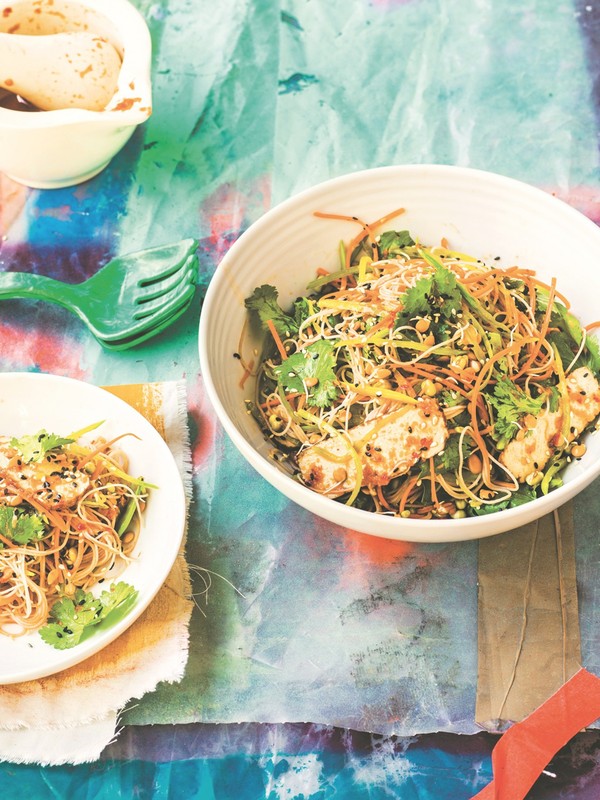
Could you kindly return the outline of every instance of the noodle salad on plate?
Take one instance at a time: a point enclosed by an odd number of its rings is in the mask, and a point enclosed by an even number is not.
[[[143,512],[151,485],[127,472],[128,458],[120,446],[121,435],[109,441],[99,436],[86,445],[81,438],[98,427],[100,423],[63,437],[45,430],[19,437],[0,436],[0,633],[13,638],[38,630],[44,641],[60,650],[76,646],[97,624],[128,612],[137,599],[137,591],[126,582],[106,583],[99,593],[90,591],[115,577],[129,562],[137,544]]]
[[[280,308],[277,288],[264,283],[245,300],[251,322],[258,322],[266,332],[264,351],[256,365],[243,354],[243,334],[238,355],[244,370],[243,380],[255,375],[255,394],[245,402],[273,447],[272,456],[313,491],[354,507],[386,515],[417,519],[458,519],[501,511],[545,495],[562,484],[561,472],[570,461],[580,459],[587,449],[582,435],[594,428],[600,412],[600,349],[591,332],[600,322],[582,327],[553,280],[546,284],[527,266],[500,267],[495,259],[485,262],[452,250],[445,239],[437,247],[417,241],[409,231],[384,227],[402,208],[370,224],[341,215],[316,213],[318,217],[356,221],[361,231],[349,242],[340,244],[340,267],[332,272],[316,267],[316,276],[290,309]]]

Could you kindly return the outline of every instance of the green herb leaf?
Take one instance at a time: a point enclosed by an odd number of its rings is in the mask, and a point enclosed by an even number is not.
[[[408,230],[397,231],[390,230],[382,233],[377,241],[379,252],[381,258],[392,258],[400,253],[407,247],[416,245]]]
[[[439,472],[454,472],[458,470],[460,462],[460,457],[461,453],[459,448],[460,438],[460,434],[452,434],[447,440],[443,452],[434,457],[434,463],[435,469]],[[467,437],[463,437],[462,453],[463,465],[468,458],[474,448],[474,443]]]
[[[58,623],[49,623],[39,630],[42,640],[56,649],[62,650],[69,649],[75,646],[79,643],[83,629],[78,627],[74,630]]]
[[[507,508],[511,508],[519,506],[532,501],[537,497],[535,488],[531,487],[526,484],[521,484],[518,490],[514,491],[510,498],[498,503],[488,504],[483,504],[478,508],[474,508],[470,507],[470,514],[476,516],[483,516],[503,510]]]
[[[294,318],[285,313],[278,302],[278,292],[276,288],[270,285],[264,284],[254,290],[253,294],[245,300],[245,305],[248,310],[256,313],[261,323],[265,326],[268,321],[272,321],[279,335],[286,338],[298,332],[298,325]]]
[[[122,607],[125,603],[132,602],[137,598],[137,591],[132,586],[122,581],[112,585],[109,589],[102,592],[99,599],[101,604],[100,617],[102,619],[106,618],[112,612]]]
[[[327,407],[337,398],[338,392],[335,383],[336,376],[334,371],[335,359],[333,344],[326,340],[319,340],[306,347],[303,351],[295,353],[275,369],[279,384],[285,392],[306,392],[304,380],[311,379],[316,379],[316,383],[308,388],[309,404],[321,407]]]
[[[61,437],[55,434],[48,433],[44,430],[40,430],[37,434],[31,435],[25,435],[19,438],[13,437],[10,441],[10,445],[18,451],[22,458],[27,463],[41,461],[47,452],[60,447],[72,443],[74,439]]]
[[[77,645],[85,632],[106,618],[109,614],[118,609],[122,609],[127,604],[133,604],[137,598],[138,593],[131,585],[122,582],[112,585],[110,589],[103,591],[99,598],[94,597],[92,593],[78,589],[73,598],[63,597],[55,602],[52,607],[49,616],[50,622],[40,629],[40,636],[45,642],[58,649],[67,649]]]
[[[524,415],[529,414],[536,416],[540,413],[546,402],[546,396],[543,394],[536,398],[532,397],[507,377],[502,376],[497,381],[493,394],[485,396],[488,402],[496,412],[496,418],[494,428],[494,436],[499,439],[503,439],[508,442],[518,433],[519,429],[518,423]]]
[[[4,537],[9,539],[20,545],[26,545],[33,540],[41,538],[45,531],[45,525],[40,515],[33,513],[29,514],[16,511],[14,508],[7,506],[0,506],[0,532]]]
[[[462,295],[455,275],[442,264],[425,252],[421,252],[423,256],[435,268],[435,272],[430,277],[422,278],[401,297],[403,308],[399,315],[401,324],[416,316],[430,316],[436,313],[446,319],[453,319],[461,309]]]
[[[297,331],[304,321],[313,313],[309,302],[306,297],[299,297],[294,303],[294,320]]]
[[[558,351],[565,369],[569,366],[578,352],[583,338],[584,332],[579,320],[560,302],[554,302],[550,318],[550,325],[552,329],[547,336],[548,340]],[[577,360],[573,367],[586,366],[596,374],[600,375],[600,349],[597,339],[591,335],[587,335],[585,344]],[[540,290],[538,294],[537,309],[541,314],[546,312],[548,296],[546,291]]]

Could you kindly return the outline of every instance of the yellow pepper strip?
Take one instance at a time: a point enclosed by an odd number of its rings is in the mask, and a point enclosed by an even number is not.
[[[423,250],[428,251],[433,255],[443,255],[466,262],[477,263],[477,259],[472,256],[456,251],[439,246],[440,247],[422,248]]]
[[[365,303],[338,300],[325,298],[318,301],[319,307],[323,309],[346,310],[361,312],[365,312]]]
[[[305,420],[314,424],[331,436],[339,437],[348,448],[356,469],[356,482],[351,494],[346,502],[346,505],[352,506],[359,492],[362,485],[362,479],[363,473],[361,460],[359,455],[348,438],[328,423],[309,413],[301,409],[294,412],[299,416]]]
[[[417,399],[399,391],[385,388],[378,388],[377,386],[363,385],[357,386],[349,383],[341,382],[341,386],[346,389],[353,392],[371,397],[381,397],[415,405],[419,404]]]
[[[104,422],[104,420],[91,424],[81,429],[70,434],[67,438],[70,438],[76,441],[84,435],[96,429],[101,426]]]
[[[367,256],[363,256],[360,260],[359,265],[359,269],[358,273],[357,282],[359,285],[365,282],[366,278],[367,268],[371,266],[373,260]]]

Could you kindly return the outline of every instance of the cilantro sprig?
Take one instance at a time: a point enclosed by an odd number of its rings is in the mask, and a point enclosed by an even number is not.
[[[584,331],[579,321],[562,303],[554,302],[550,318],[550,330],[547,336],[548,341],[557,349],[564,366],[568,367],[579,352],[575,366],[588,366],[596,376],[600,374],[600,347],[596,338],[591,335],[586,335],[585,345],[581,349],[581,345],[584,335]],[[538,297],[537,309],[541,312],[547,309],[547,299],[541,290]]]
[[[9,506],[0,506],[0,534],[19,545],[28,545],[31,541],[43,538],[46,528],[44,521],[38,513],[24,513]]]
[[[530,414],[536,416],[540,413],[547,400],[545,393],[536,398],[534,398],[505,376],[500,376],[497,381],[492,394],[487,395],[487,401],[493,407],[495,414],[494,436],[498,440],[511,441],[519,431],[519,422],[525,415]]]
[[[56,601],[52,606],[49,617],[51,621],[40,629],[40,636],[48,644],[59,650],[69,649],[79,644],[84,634],[112,614],[116,612],[124,613],[130,609],[136,601],[138,594],[134,587],[124,582],[118,582],[102,592],[98,598],[80,588],[76,590],[73,598],[65,596]]]
[[[309,315],[310,311],[309,304],[306,298],[298,298],[294,304],[293,314],[288,314],[283,310],[278,301],[278,290],[267,283],[256,288],[251,296],[245,299],[245,305],[248,310],[255,313],[264,327],[269,320],[273,323],[279,335],[287,338],[298,333],[300,325]]]
[[[334,371],[335,361],[335,355],[333,346],[328,340],[318,340],[299,352],[295,353],[274,369],[279,385],[284,392],[299,392],[304,393],[308,388],[308,398],[311,405],[322,407],[328,407],[338,397],[338,390],[335,382],[336,376]]]
[[[403,307],[398,316],[401,323],[418,316],[430,316],[436,313],[448,320],[453,319],[461,309],[462,301],[462,296],[455,274],[423,250],[421,255],[435,268],[435,272],[431,275],[420,279],[402,296],[401,301]]]
[[[49,433],[43,429],[37,433],[32,435],[25,435],[19,438],[12,437],[9,445],[18,451],[23,461],[27,463],[42,461],[45,455],[52,450],[74,442],[75,440],[71,438],[65,438],[53,433]]]

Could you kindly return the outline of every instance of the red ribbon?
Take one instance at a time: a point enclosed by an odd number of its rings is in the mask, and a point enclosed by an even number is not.
[[[493,780],[470,800],[522,800],[555,754],[577,733],[600,717],[600,679],[582,668],[553,695],[520,723],[514,724],[499,740],[492,753]]]

